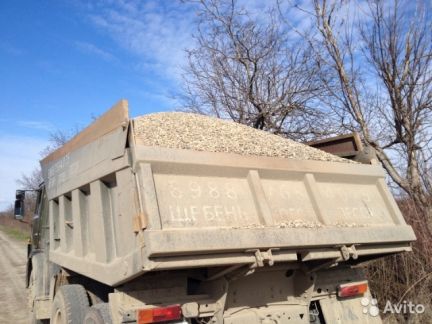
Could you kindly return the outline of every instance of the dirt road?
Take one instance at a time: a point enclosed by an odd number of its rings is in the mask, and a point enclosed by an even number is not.
[[[25,288],[25,278],[26,250],[25,243],[17,241],[9,237],[0,230],[0,323],[30,323],[27,296],[27,292]]]

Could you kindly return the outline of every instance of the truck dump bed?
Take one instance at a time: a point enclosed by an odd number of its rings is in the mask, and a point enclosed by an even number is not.
[[[406,224],[384,180],[385,174],[380,165],[304,160],[259,156],[243,156],[238,154],[197,151],[144,145],[148,142],[135,132],[133,120],[129,121],[127,115],[127,102],[122,101],[70,142],[41,162],[45,179],[50,210],[50,259],[61,266],[107,284],[115,286],[148,271],[197,267],[228,266],[244,266],[257,267],[282,262],[303,262],[328,263],[330,259],[336,262],[359,262],[375,256],[410,250],[410,243],[415,237],[411,227]]]

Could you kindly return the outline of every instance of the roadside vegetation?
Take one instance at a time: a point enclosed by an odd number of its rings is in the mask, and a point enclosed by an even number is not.
[[[24,230],[17,228],[9,226],[0,225],[0,231],[4,232],[4,233],[13,238],[20,241],[26,241],[30,238],[30,234],[29,230]]]
[[[413,252],[404,253],[372,261],[365,268],[373,295],[377,298],[381,310],[383,310],[388,301],[396,305],[403,305],[404,302],[411,302],[415,304],[421,304],[425,306],[425,312],[422,314],[386,314],[382,315],[385,323],[432,323],[432,234],[424,223],[424,216],[411,199],[398,200],[399,206],[403,214],[405,219],[413,228],[417,237],[417,241],[412,244]]]
[[[30,237],[30,227],[28,222],[21,222],[14,219],[12,209],[9,209],[8,211],[0,213],[0,230],[9,236],[13,238],[22,241],[27,241]]]

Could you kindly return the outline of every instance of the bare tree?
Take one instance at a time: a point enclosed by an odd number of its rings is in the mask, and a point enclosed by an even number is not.
[[[73,137],[81,131],[80,127],[76,126],[75,127],[68,131],[58,130],[55,131],[50,133],[49,140],[49,145],[45,148],[43,149],[41,153],[40,153],[42,157],[44,157],[48,155],[57,149],[62,146],[67,142]],[[92,119],[96,119],[93,116]]]
[[[319,92],[318,80],[310,51],[304,46],[304,42],[292,42],[289,37],[291,31],[284,27],[274,9],[270,8],[258,16],[239,6],[235,0],[228,1],[220,0],[202,0],[198,2],[199,20],[196,38],[197,47],[188,51],[188,64],[185,68],[184,81],[186,94],[182,97],[185,110],[231,119],[237,122],[293,138],[303,138],[309,134],[324,133],[330,129],[322,127],[326,118],[318,108],[312,109],[310,104],[315,100]]]
[[[43,182],[42,175],[39,167],[37,167],[29,174],[22,174],[20,178],[16,181],[18,186],[23,189],[28,190],[37,190],[42,182]]]
[[[38,190],[43,181],[42,173],[40,167],[36,166],[31,173],[27,174],[22,174],[20,178],[16,180],[17,185],[19,189],[30,190]],[[50,134],[49,145],[40,153],[42,157],[44,157],[63,145],[76,133],[78,132],[78,127],[68,133],[60,130],[58,130]],[[35,208],[36,202],[37,197],[35,192],[30,191],[26,193],[25,210],[26,210],[25,221],[29,223],[29,221],[33,215],[32,214]]]
[[[318,33],[314,37],[304,35],[314,50],[317,66],[324,69],[319,75],[325,92],[321,99],[321,103],[332,110],[336,122],[348,130],[356,130],[362,134],[365,144],[375,150],[376,154],[393,181],[408,194],[432,221],[432,213],[430,208],[431,182],[430,173],[432,129],[432,29],[431,21],[423,9],[406,7],[402,11],[400,1],[394,1],[392,5],[379,1],[369,1],[366,14],[357,9],[363,15],[354,23],[352,10],[348,10],[346,2],[315,0],[312,14]]]
[[[370,0],[365,7],[353,2],[315,0],[310,11],[299,8],[312,16],[316,34],[302,33],[302,40],[308,47],[294,41],[289,28],[289,16],[277,16],[271,8],[258,18],[232,0],[198,0],[200,18],[196,37],[197,47],[189,51],[189,60],[186,68],[184,105],[187,110],[233,120],[237,122],[300,140],[309,134],[319,135],[333,133],[339,130],[360,132],[367,147],[374,151],[395,184],[405,192],[432,218],[429,202],[431,192],[432,126],[432,108],[431,20],[426,11],[407,2],[402,4],[395,0],[393,4],[377,0]]]
[[[27,174],[22,174],[20,178],[16,180],[17,184],[20,189],[31,190],[35,190],[39,189],[40,185],[43,181],[42,173],[40,167],[36,166],[31,173]],[[74,129],[74,130],[68,133],[60,130],[58,130],[50,134],[49,141],[49,145],[40,153],[43,158],[58,148],[64,145],[72,136],[74,134],[78,132],[78,129]],[[30,193],[29,193],[28,197],[31,200],[35,200],[36,196]]]

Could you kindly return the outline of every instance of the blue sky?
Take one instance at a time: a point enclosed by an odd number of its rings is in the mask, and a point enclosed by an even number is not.
[[[180,81],[180,67],[185,61],[184,49],[191,47],[193,43],[192,33],[195,15],[190,6],[176,1],[72,1],[65,0],[53,1],[25,1],[3,0],[0,4],[0,87],[1,91],[0,110],[0,210],[8,206],[14,200],[15,181],[21,174],[30,172],[37,164],[40,157],[39,153],[48,143],[49,133],[57,129],[68,131],[76,127],[85,126],[121,98],[128,99],[132,116],[158,111],[175,109],[177,105],[171,96],[177,92]]]
[[[38,164],[40,153],[48,144],[49,133],[58,130],[69,132],[73,129],[84,127],[120,99],[125,98],[129,100],[130,115],[135,116],[158,111],[175,110],[179,105],[172,97],[180,91],[181,79],[181,68],[186,62],[185,50],[194,46],[193,34],[197,17],[194,5],[176,0],[0,0],[0,9],[0,211],[13,202],[17,178],[32,171]],[[237,0],[256,18],[265,18],[262,14],[273,2],[266,0]],[[291,22],[300,29],[307,27],[309,18],[305,11],[294,10],[289,4],[287,13]],[[306,8],[312,4],[309,0],[300,1],[301,7]],[[293,32],[293,37],[299,36]]]

